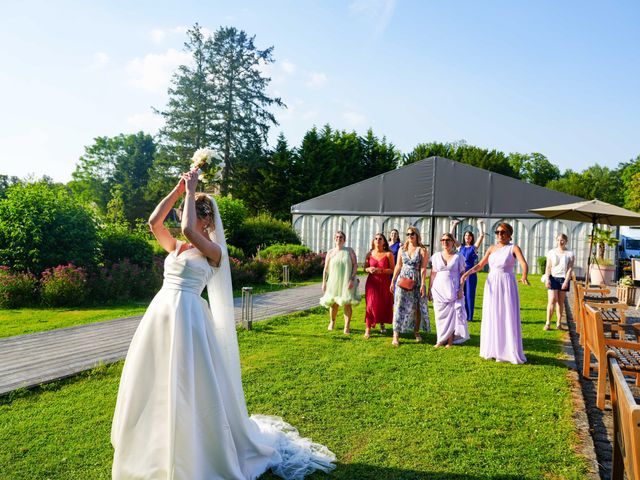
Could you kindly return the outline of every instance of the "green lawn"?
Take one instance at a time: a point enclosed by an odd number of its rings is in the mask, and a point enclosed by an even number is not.
[[[464,346],[450,349],[434,349],[435,333],[425,336],[429,343],[417,344],[407,337],[396,350],[390,345],[391,337],[375,334],[367,341],[362,338],[364,309],[362,304],[355,311],[351,336],[326,331],[327,313],[319,309],[255,324],[253,331],[239,331],[245,391],[250,412],[279,415],[300,429],[300,433],[326,445],[338,455],[338,467],[330,478],[351,479],[535,479],[586,478],[586,462],[573,451],[578,441],[572,421],[572,404],[566,368],[560,359],[561,331],[543,332],[546,291],[535,276],[532,287],[521,287],[524,340],[529,364],[517,366],[479,359],[479,321],[470,325],[471,340]],[[111,451],[109,433],[121,367],[119,363],[32,391],[22,391],[0,400],[0,479],[110,479]],[[329,478],[320,473],[311,478]],[[481,287],[477,300],[481,306]]]
[[[142,315],[145,311],[149,302],[133,301],[124,304],[99,306],[64,308],[38,308],[0,309],[0,338],[80,325],[136,315]],[[258,285],[253,287],[253,294],[272,292],[287,288],[280,284],[267,284]],[[322,278],[317,278],[302,282],[295,282],[290,284],[290,288],[318,283]],[[241,296],[241,288],[234,290],[234,296]]]

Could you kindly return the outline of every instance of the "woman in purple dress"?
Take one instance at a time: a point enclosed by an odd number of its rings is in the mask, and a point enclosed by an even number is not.
[[[460,278],[465,269],[465,262],[462,256],[456,252],[454,245],[455,241],[453,236],[449,233],[444,233],[441,239],[442,251],[435,253],[431,259],[432,267],[428,295],[433,305],[436,321],[437,339],[436,348],[442,346],[448,348],[455,344],[464,343],[469,337],[466,314],[464,307],[463,290],[460,284]]]
[[[465,270],[470,270],[476,263],[478,259],[478,250],[483,241],[485,236],[484,225],[484,220],[478,220],[479,232],[479,237],[476,242],[474,234],[470,231],[465,232],[463,238],[463,246],[456,242],[456,247],[459,247],[459,253],[464,257],[465,263]],[[475,299],[477,283],[477,273],[469,276],[468,280],[465,284],[464,289],[465,308],[468,321],[473,321],[473,317],[475,304]],[[451,234],[455,236],[455,229],[459,221],[455,220],[451,226]]]
[[[527,278],[528,266],[519,246],[510,243],[513,232],[512,226],[504,222],[499,224],[496,229],[497,242],[489,248],[480,262],[461,277],[461,285],[465,282],[470,275],[480,270],[488,263],[490,270],[485,285],[484,293],[480,345],[480,356],[486,359],[494,358],[496,361],[517,364],[527,362],[523,351],[520,312],[520,304],[517,284],[514,272],[514,266],[517,259],[522,269],[521,284],[530,285]]]

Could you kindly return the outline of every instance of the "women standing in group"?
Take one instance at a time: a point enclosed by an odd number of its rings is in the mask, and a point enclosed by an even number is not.
[[[552,317],[555,309],[557,318],[556,328],[561,330],[561,321],[564,309],[564,305],[566,293],[569,289],[569,285],[574,261],[574,254],[565,248],[569,238],[565,234],[561,234],[556,237],[556,248],[548,251],[546,255],[546,286],[548,290],[548,300],[546,322],[543,330],[549,330]]]
[[[431,257],[432,268],[430,278],[428,300],[432,300],[436,321],[437,341],[435,347],[445,346],[449,348],[453,343],[460,344],[469,339],[466,313],[464,307],[463,290],[459,280],[465,269],[465,261],[461,254],[455,252],[455,238],[449,233],[444,233],[441,239],[442,250]]]
[[[389,248],[393,255],[394,263],[398,263],[397,262],[398,251],[401,245],[399,234],[398,230],[394,228],[390,231],[389,244]]]
[[[386,334],[385,323],[391,324],[393,312],[393,296],[390,291],[390,281],[395,265],[393,255],[390,250],[388,242],[382,233],[377,233],[374,238],[371,245],[371,249],[367,254],[364,265],[365,271],[369,274],[365,286],[366,308],[365,321],[366,327],[364,337],[369,339],[371,329],[379,323],[381,334]]]
[[[357,291],[357,261],[355,253],[351,248],[345,246],[346,236],[344,232],[337,231],[334,237],[335,247],[327,252],[323,274],[322,290],[324,294],[319,301],[320,305],[330,308],[330,322],[327,330],[334,330],[339,306],[343,306],[345,323],[344,334],[350,334],[350,324],[352,313],[352,305],[357,305],[360,300]]]
[[[488,263],[490,271],[485,284],[483,303],[482,320],[480,344],[480,356],[486,359],[493,358],[497,361],[503,361],[518,364],[526,362],[526,358],[523,350],[518,288],[514,272],[514,266],[517,259],[522,269],[521,284],[530,285],[527,278],[528,266],[520,248],[510,242],[513,232],[512,226],[503,222],[498,224],[495,232],[497,239],[496,243],[489,248],[480,262],[464,274],[461,279],[461,283],[465,282],[469,276],[480,270]]]
[[[456,247],[459,247],[460,254],[464,257],[465,263],[465,270],[470,270],[476,263],[478,259],[478,249],[481,246],[485,236],[484,225],[484,220],[478,220],[479,232],[479,236],[476,242],[474,235],[471,231],[466,231],[463,236],[463,244],[461,245],[456,240]],[[469,276],[468,280],[465,284],[464,289],[465,308],[468,321],[473,321],[477,283],[477,274],[475,273]],[[454,236],[455,228],[460,221],[456,220],[452,224],[450,233]]]
[[[428,251],[422,243],[418,230],[411,225],[407,230],[407,240],[399,251],[398,259],[390,286],[390,291],[394,292],[393,335],[392,345],[399,346],[399,334],[413,330],[416,341],[421,343],[420,327],[429,332],[430,330],[425,280],[428,260]]]

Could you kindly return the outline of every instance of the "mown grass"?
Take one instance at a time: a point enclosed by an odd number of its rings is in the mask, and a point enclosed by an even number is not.
[[[331,479],[486,479],[565,479],[586,478],[586,462],[573,450],[578,441],[573,424],[570,388],[561,354],[561,331],[542,332],[546,291],[537,279],[531,287],[521,287],[525,351],[530,363],[518,366],[479,359],[479,321],[470,325],[471,340],[462,347],[434,350],[435,334],[426,335],[427,344],[418,344],[406,337],[397,349],[390,345],[391,337],[374,334],[369,341],[362,339],[364,306],[356,307],[351,336],[326,331],[327,313],[320,309],[258,323],[252,331],[239,331],[245,392],[250,412],[278,415],[299,428],[302,434],[326,445],[338,455],[338,466]],[[122,364],[117,363],[32,391],[21,391],[0,400],[0,479],[106,479],[110,476],[111,454],[109,432]],[[323,473],[311,478],[327,478]]]
[[[126,317],[131,316],[142,315],[148,306],[149,301],[132,301],[122,304],[65,308],[36,308],[0,309],[0,338],[80,325]],[[272,284],[268,283],[253,286],[253,294],[267,293],[284,289],[308,285],[319,282],[321,277],[302,282],[293,282],[287,287],[281,284]],[[234,290],[234,296],[241,296],[241,287]]]

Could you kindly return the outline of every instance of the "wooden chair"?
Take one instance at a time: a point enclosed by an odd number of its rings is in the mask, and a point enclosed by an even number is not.
[[[604,410],[607,370],[606,350],[612,350],[621,364],[621,369],[636,376],[636,383],[640,385],[640,343],[604,337],[604,324],[601,311],[585,302],[584,309],[585,315],[583,329],[584,342],[583,351],[583,375],[586,379],[590,379],[591,363],[591,353],[595,356],[597,363],[598,376],[597,383],[597,399],[596,404],[599,409]]]
[[[613,413],[613,441],[612,480],[623,480],[625,472],[629,480],[640,480],[640,407],[634,398],[618,361],[614,355],[609,354],[608,358],[610,385],[610,394]]]
[[[590,288],[584,287],[581,283],[577,283],[574,285],[575,289],[574,305],[575,314],[574,314],[576,326],[576,331],[580,336],[580,344],[584,346],[582,334],[584,319],[584,304],[587,300],[603,302],[610,300],[612,297],[603,296],[609,291],[607,289],[595,288]]]

